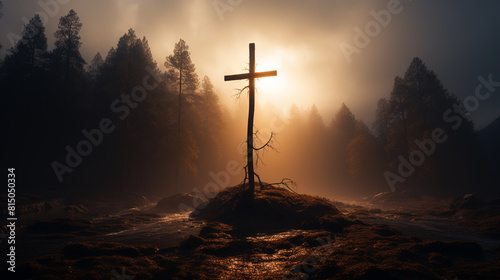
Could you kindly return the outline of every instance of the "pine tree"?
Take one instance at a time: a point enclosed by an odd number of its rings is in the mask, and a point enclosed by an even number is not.
[[[201,182],[210,181],[209,172],[218,167],[223,168],[221,160],[222,147],[221,144],[221,135],[226,122],[223,117],[223,112],[219,101],[219,97],[216,93],[213,85],[208,76],[204,76],[201,85],[200,93],[193,107],[194,111],[189,112],[190,118],[198,118],[197,120],[191,121],[190,126],[194,132],[199,148],[199,155],[198,166]]]
[[[327,141],[327,130],[323,119],[316,106],[314,104],[309,111],[306,121],[305,128],[301,133],[305,134],[304,145],[298,148],[305,150],[300,152],[303,165],[301,170],[306,172],[308,182],[312,182],[314,184],[320,184],[324,179],[329,170],[327,168],[329,159],[325,151],[329,143]]]
[[[346,163],[348,167],[348,173],[351,177],[354,183],[351,187],[351,194],[356,195],[366,195],[380,192],[382,184],[384,163],[381,157],[381,150],[377,144],[375,138],[363,121],[357,121],[355,137],[352,139],[346,147],[347,155]]]
[[[176,77],[173,84],[177,85],[178,89],[179,96],[178,103],[179,108],[178,113],[178,125],[180,130],[182,116],[182,112],[183,94],[187,97],[194,94],[197,89],[198,85],[198,78],[195,72],[195,67],[191,60],[190,56],[189,47],[184,40],[180,39],[178,43],[175,44],[174,51],[173,55],[169,55],[166,59],[165,66],[168,70],[170,77]]]
[[[217,134],[220,130],[223,124],[222,115],[218,95],[215,93],[213,85],[209,77],[208,76],[204,76],[201,87],[201,101],[202,121],[206,137],[214,137],[207,135],[213,134]]]
[[[104,64],[104,61],[100,53],[98,52],[94,57],[91,62],[91,63],[88,67],[87,72],[89,76],[92,81],[96,81],[100,74],[101,74],[102,68]]]
[[[9,50],[10,54],[6,57],[4,65],[7,69],[1,72],[10,76],[9,79],[13,79],[23,83],[32,78],[36,71],[44,71],[47,63],[47,39],[45,33],[45,28],[38,14],[35,14],[34,16],[24,28],[22,32],[22,38],[17,42],[16,46]]]
[[[165,157],[159,159],[158,155],[164,140],[164,133],[170,133],[171,130],[159,131],[165,128],[164,122],[168,121],[167,117],[159,112],[158,107],[167,107],[164,100],[155,97],[162,95],[162,84],[154,78],[152,74],[160,76],[156,63],[152,57],[148,42],[145,37],[140,40],[133,29],[129,29],[118,41],[117,45],[110,50],[103,64],[100,55],[96,55],[88,72],[97,74],[96,81],[95,100],[103,112],[109,112],[110,104],[116,120],[116,131],[108,138],[113,144],[108,152],[112,155],[105,158],[116,177],[111,178],[117,183],[125,187],[129,187],[147,177],[149,170],[160,172],[160,166],[164,166]],[[155,84],[155,87],[146,89],[144,82],[147,77],[146,82],[151,85]]]
[[[335,182],[347,184],[351,181],[348,171],[347,162],[348,155],[346,149],[347,146],[355,136],[357,123],[355,116],[347,106],[343,103],[335,115],[331,123],[331,146],[330,151],[332,170],[331,174]]]
[[[43,166],[43,162],[50,156],[54,144],[62,133],[61,131],[53,134],[55,125],[51,121],[51,117],[55,115],[61,116],[57,109],[53,105],[54,98],[50,87],[49,74],[47,70],[48,64],[47,39],[45,33],[45,28],[38,14],[35,14],[25,26],[22,31],[22,36],[15,46],[9,49],[0,70],[0,88],[2,88],[2,111],[9,136],[2,148],[2,153],[6,159],[21,170],[29,170],[29,166]],[[32,169],[34,178],[41,179],[37,176],[41,171]],[[39,170],[47,171],[44,167]]]
[[[417,142],[432,138],[432,134],[435,129],[443,129],[447,136],[446,143],[436,147],[431,155],[427,155],[424,162],[419,166],[411,177],[406,180],[407,185],[419,186],[428,190],[436,190],[435,186],[439,185],[444,194],[452,185],[457,190],[460,186],[464,187],[470,180],[467,174],[474,173],[475,168],[470,163],[477,152],[477,144],[474,139],[473,124],[470,120],[460,117],[460,127],[453,129],[444,117],[445,111],[463,106],[458,99],[444,88],[434,72],[428,69],[421,59],[414,57],[403,78],[399,77],[395,78],[393,90],[387,104],[381,103],[378,108],[376,125],[381,135],[385,133],[385,149],[389,163],[389,169],[396,170],[399,163],[398,157],[408,158],[411,152],[419,149]]]
[[[104,62],[101,67],[100,74],[97,79],[97,86],[99,90],[98,94],[100,98],[106,106],[125,93],[130,93],[135,86],[142,85],[144,77],[151,74],[145,69],[148,68],[158,72],[157,64],[152,57],[148,42],[145,38],[140,40],[133,29],[129,29],[118,41],[117,46],[110,49]]]
[[[382,98],[378,100],[376,110],[375,120],[373,126],[374,129],[377,137],[382,146],[385,146],[387,134],[388,134],[390,118],[388,110],[389,110],[388,106],[388,102],[386,98]]]
[[[0,19],[3,15],[2,11],[3,5],[1,1],[0,0]],[[1,50],[3,46],[0,44],[0,48]]]
[[[332,127],[337,135],[341,137],[343,141],[343,143],[347,143],[351,140],[355,133],[356,129],[356,120],[354,115],[348,107],[343,102],[341,106],[335,116],[332,122]]]
[[[397,165],[397,157],[401,154],[406,155],[411,145],[411,137],[409,133],[411,125],[410,117],[413,104],[410,99],[410,89],[405,84],[404,80],[397,76],[394,81],[394,85],[388,103],[388,118],[390,122],[390,127],[387,132],[385,142],[385,150],[389,159],[391,159],[388,166],[393,167]]]
[[[178,43],[175,44],[173,55],[169,55],[166,59],[165,66],[167,68],[169,77],[171,77],[171,84],[176,86],[178,90],[177,140],[176,147],[180,147],[181,153],[176,153],[177,160],[175,180],[177,188],[180,188],[180,170],[184,167],[194,172],[191,162],[185,158],[181,158],[181,156],[192,158],[198,158],[197,151],[192,149],[194,143],[189,143],[185,145],[186,141],[181,141],[182,139],[187,140],[192,138],[192,133],[183,128],[182,124],[183,108],[186,102],[195,95],[198,85],[198,77],[195,71],[195,67],[191,60],[190,56],[189,47],[184,40],[180,39]],[[186,164],[181,164],[182,161]]]
[[[58,30],[54,33],[56,40],[55,45],[56,47],[53,52],[61,64],[63,72],[65,89],[68,89],[69,82],[74,72],[83,72],[83,67],[86,62],[82,57],[79,49],[82,45],[79,33],[82,27],[82,24],[78,16],[74,10],[70,10],[68,14],[60,18],[58,26]]]

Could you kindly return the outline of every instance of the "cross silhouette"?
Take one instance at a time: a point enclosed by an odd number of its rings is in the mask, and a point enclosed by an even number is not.
[[[255,186],[255,179],[253,163],[253,126],[254,120],[255,98],[255,79],[258,78],[273,76],[277,76],[277,71],[255,72],[255,44],[250,42],[249,47],[250,59],[249,68],[249,73],[232,75],[226,75],[223,80],[228,81],[249,79],[249,114],[248,118],[247,141],[247,167],[249,183],[249,190],[252,197],[254,196]]]

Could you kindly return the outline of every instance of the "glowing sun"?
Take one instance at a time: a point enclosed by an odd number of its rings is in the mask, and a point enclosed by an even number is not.
[[[279,58],[267,57],[262,58],[257,63],[256,68],[256,72],[277,70],[277,76],[261,78],[256,80],[256,88],[259,98],[265,101],[269,101],[277,105],[281,104],[287,99],[286,92],[289,85],[287,81],[287,72],[282,66],[281,60]]]

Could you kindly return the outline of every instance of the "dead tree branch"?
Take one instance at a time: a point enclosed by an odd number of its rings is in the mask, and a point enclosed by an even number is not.
[[[254,151],[258,151],[264,148],[269,146],[269,147],[274,150],[276,149],[269,144],[273,141],[274,136],[274,132],[271,132],[271,135],[267,142],[262,146],[259,148],[257,148],[253,147]]]
[[[249,89],[249,86],[246,86],[241,89],[238,89],[236,88],[232,90],[237,91],[234,95],[233,93],[233,97],[236,99],[240,99],[241,94],[246,90]]]
[[[274,186],[272,185],[279,186],[284,186],[289,190],[294,193],[298,193],[290,187],[290,185],[296,188],[297,188],[297,183],[294,181],[288,178],[283,178],[281,182],[274,183],[270,183],[266,185],[269,186]]]

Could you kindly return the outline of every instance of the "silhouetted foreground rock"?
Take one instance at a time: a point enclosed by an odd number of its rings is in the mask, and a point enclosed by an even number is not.
[[[478,209],[484,206],[485,206],[485,201],[472,194],[466,194],[468,195],[458,197],[453,200],[450,206],[450,209],[453,210],[476,209]]]
[[[250,199],[242,186],[235,186],[222,191],[205,205],[201,205],[190,214],[192,218],[210,221],[216,221],[235,226],[241,229],[252,230],[259,230],[275,228],[298,228],[311,227],[312,223],[318,225],[322,223],[326,223],[325,217],[329,217],[337,215],[342,215],[338,209],[327,199],[313,196],[294,193],[282,188],[272,187],[261,188],[257,187],[254,198]],[[349,224],[345,220],[341,223]]]

